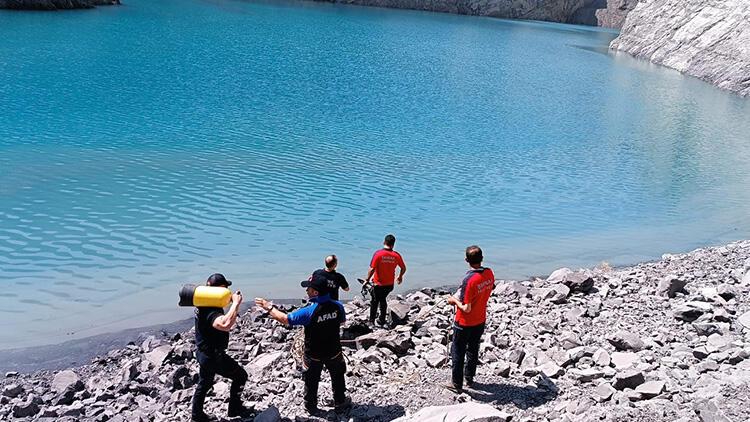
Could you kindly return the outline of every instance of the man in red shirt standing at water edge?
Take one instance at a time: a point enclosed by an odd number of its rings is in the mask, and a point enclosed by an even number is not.
[[[403,277],[406,271],[406,267],[400,254],[393,250],[396,240],[394,235],[388,234],[384,240],[383,249],[376,251],[372,258],[367,276],[366,281],[373,279],[373,287],[371,304],[370,309],[370,323],[374,324],[379,307],[380,313],[378,320],[380,325],[385,325],[386,321],[387,303],[387,296],[394,288],[394,280],[396,267],[400,267],[400,272],[396,280],[399,285],[403,282]]]
[[[485,327],[487,303],[494,288],[495,279],[491,269],[482,267],[483,256],[482,251],[478,246],[473,245],[466,248],[465,259],[471,268],[467,273],[461,284],[458,297],[452,296],[446,301],[456,307],[456,313],[451,351],[452,367],[452,381],[445,386],[456,393],[462,393],[464,377],[468,388],[472,386],[478,362],[478,356],[481,339]]]

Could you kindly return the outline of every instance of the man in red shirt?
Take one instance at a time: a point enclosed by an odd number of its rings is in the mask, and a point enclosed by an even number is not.
[[[467,273],[461,284],[458,297],[452,296],[448,299],[448,303],[454,305],[456,309],[451,355],[452,361],[452,381],[445,386],[450,390],[458,393],[462,393],[464,377],[467,386],[471,387],[478,362],[478,356],[481,339],[485,327],[487,303],[494,288],[494,275],[491,269],[482,267],[483,256],[482,251],[477,245],[467,246],[465,258],[471,269]]]
[[[406,271],[406,267],[400,254],[393,250],[396,240],[394,235],[388,234],[384,240],[383,248],[374,253],[366,279],[368,282],[372,277],[373,285],[372,298],[370,308],[370,321],[373,325],[377,315],[378,307],[380,310],[380,315],[378,321],[380,325],[385,325],[386,321],[387,305],[387,296],[393,290],[396,266],[400,269],[399,274],[396,280],[399,285],[402,283],[404,275]]]

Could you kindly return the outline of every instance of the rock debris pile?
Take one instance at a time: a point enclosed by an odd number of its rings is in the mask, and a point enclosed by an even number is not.
[[[303,384],[295,357],[300,332],[282,326],[253,310],[244,313],[241,324],[232,334],[229,353],[245,365],[250,378],[243,395],[246,404],[254,409],[256,421],[301,420],[444,421],[461,420],[597,421],[601,420],[750,421],[750,240],[719,247],[700,249],[684,255],[666,255],[659,261],[614,270],[605,266],[587,270],[559,269],[548,277],[521,281],[498,281],[488,307],[488,319],[475,386],[456,396],[438,384],[449,379],[450,364],[448,350],[452,308],[444,303],[447,290],[424,289],[396,297],[390,308],[393,328],[372,330],[365,324],[367,305],[359,299],[346,304],[348,320],[343,332],[348,363],[347,388],[356,406],[348,415],[334,414],[326,374],[321,385],[321,413],[309,416],[302,406]],[[31,374],[8,373],[0,383],[0,420],[112,421],[186,421],[198,367],[193,355],[193,335],[191,331],[171,337],[150,337],[100,357],[84,366],[53,373],[43,371]],[[219,379],[207,401],[206,411],[221,418],[226,412],[229,384]]]

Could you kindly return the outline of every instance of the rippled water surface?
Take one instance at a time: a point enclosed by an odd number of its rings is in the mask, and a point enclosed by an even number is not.
[[[298,281],[320,265],[324,254],[336,252],[350,281],[366,272],[369,257],[387,232],[394,232],[409,267],[405,288],[457,282],[464,270],[462,251],[467,244],[480,243],[497,274],[510,278],[544,273],[562,265],[622,264],[750,235],[750,103],[674,72],[606,52],[612,32],[569,26],[310,3],[265,3],[219,0],[128,0],[124,6],[63,13],[0,13],[0,348],[55,342],[119,328],[171,321],[191,314],[176,306],[179,284],[200,281],[213,271],[225,272],[248,296],[299,297]]]

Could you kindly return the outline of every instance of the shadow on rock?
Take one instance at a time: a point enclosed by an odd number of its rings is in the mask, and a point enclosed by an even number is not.
[[[521,409],[526,409],[539,406],[556,398],[558,394],[558,390],[556,386],[550,379],[545,377],[537,381],[537,386],[521,386],[510,384],[501,383],[488,384],[477,382],[471,388],[464,391],[475,400],[482,402],[496,404],[494,405],[512,404]]]
[[[370,403],[364,404],[355,404],[352,409],[346,413],[337,413],[332,410],[320,410],[314,414],[296,417],[295,421],[319,422],[322,421],[347,421],[351,420],[358,421],[389,421],[405,415],[405,409],[400,405],[396,404],[383,406]]]

